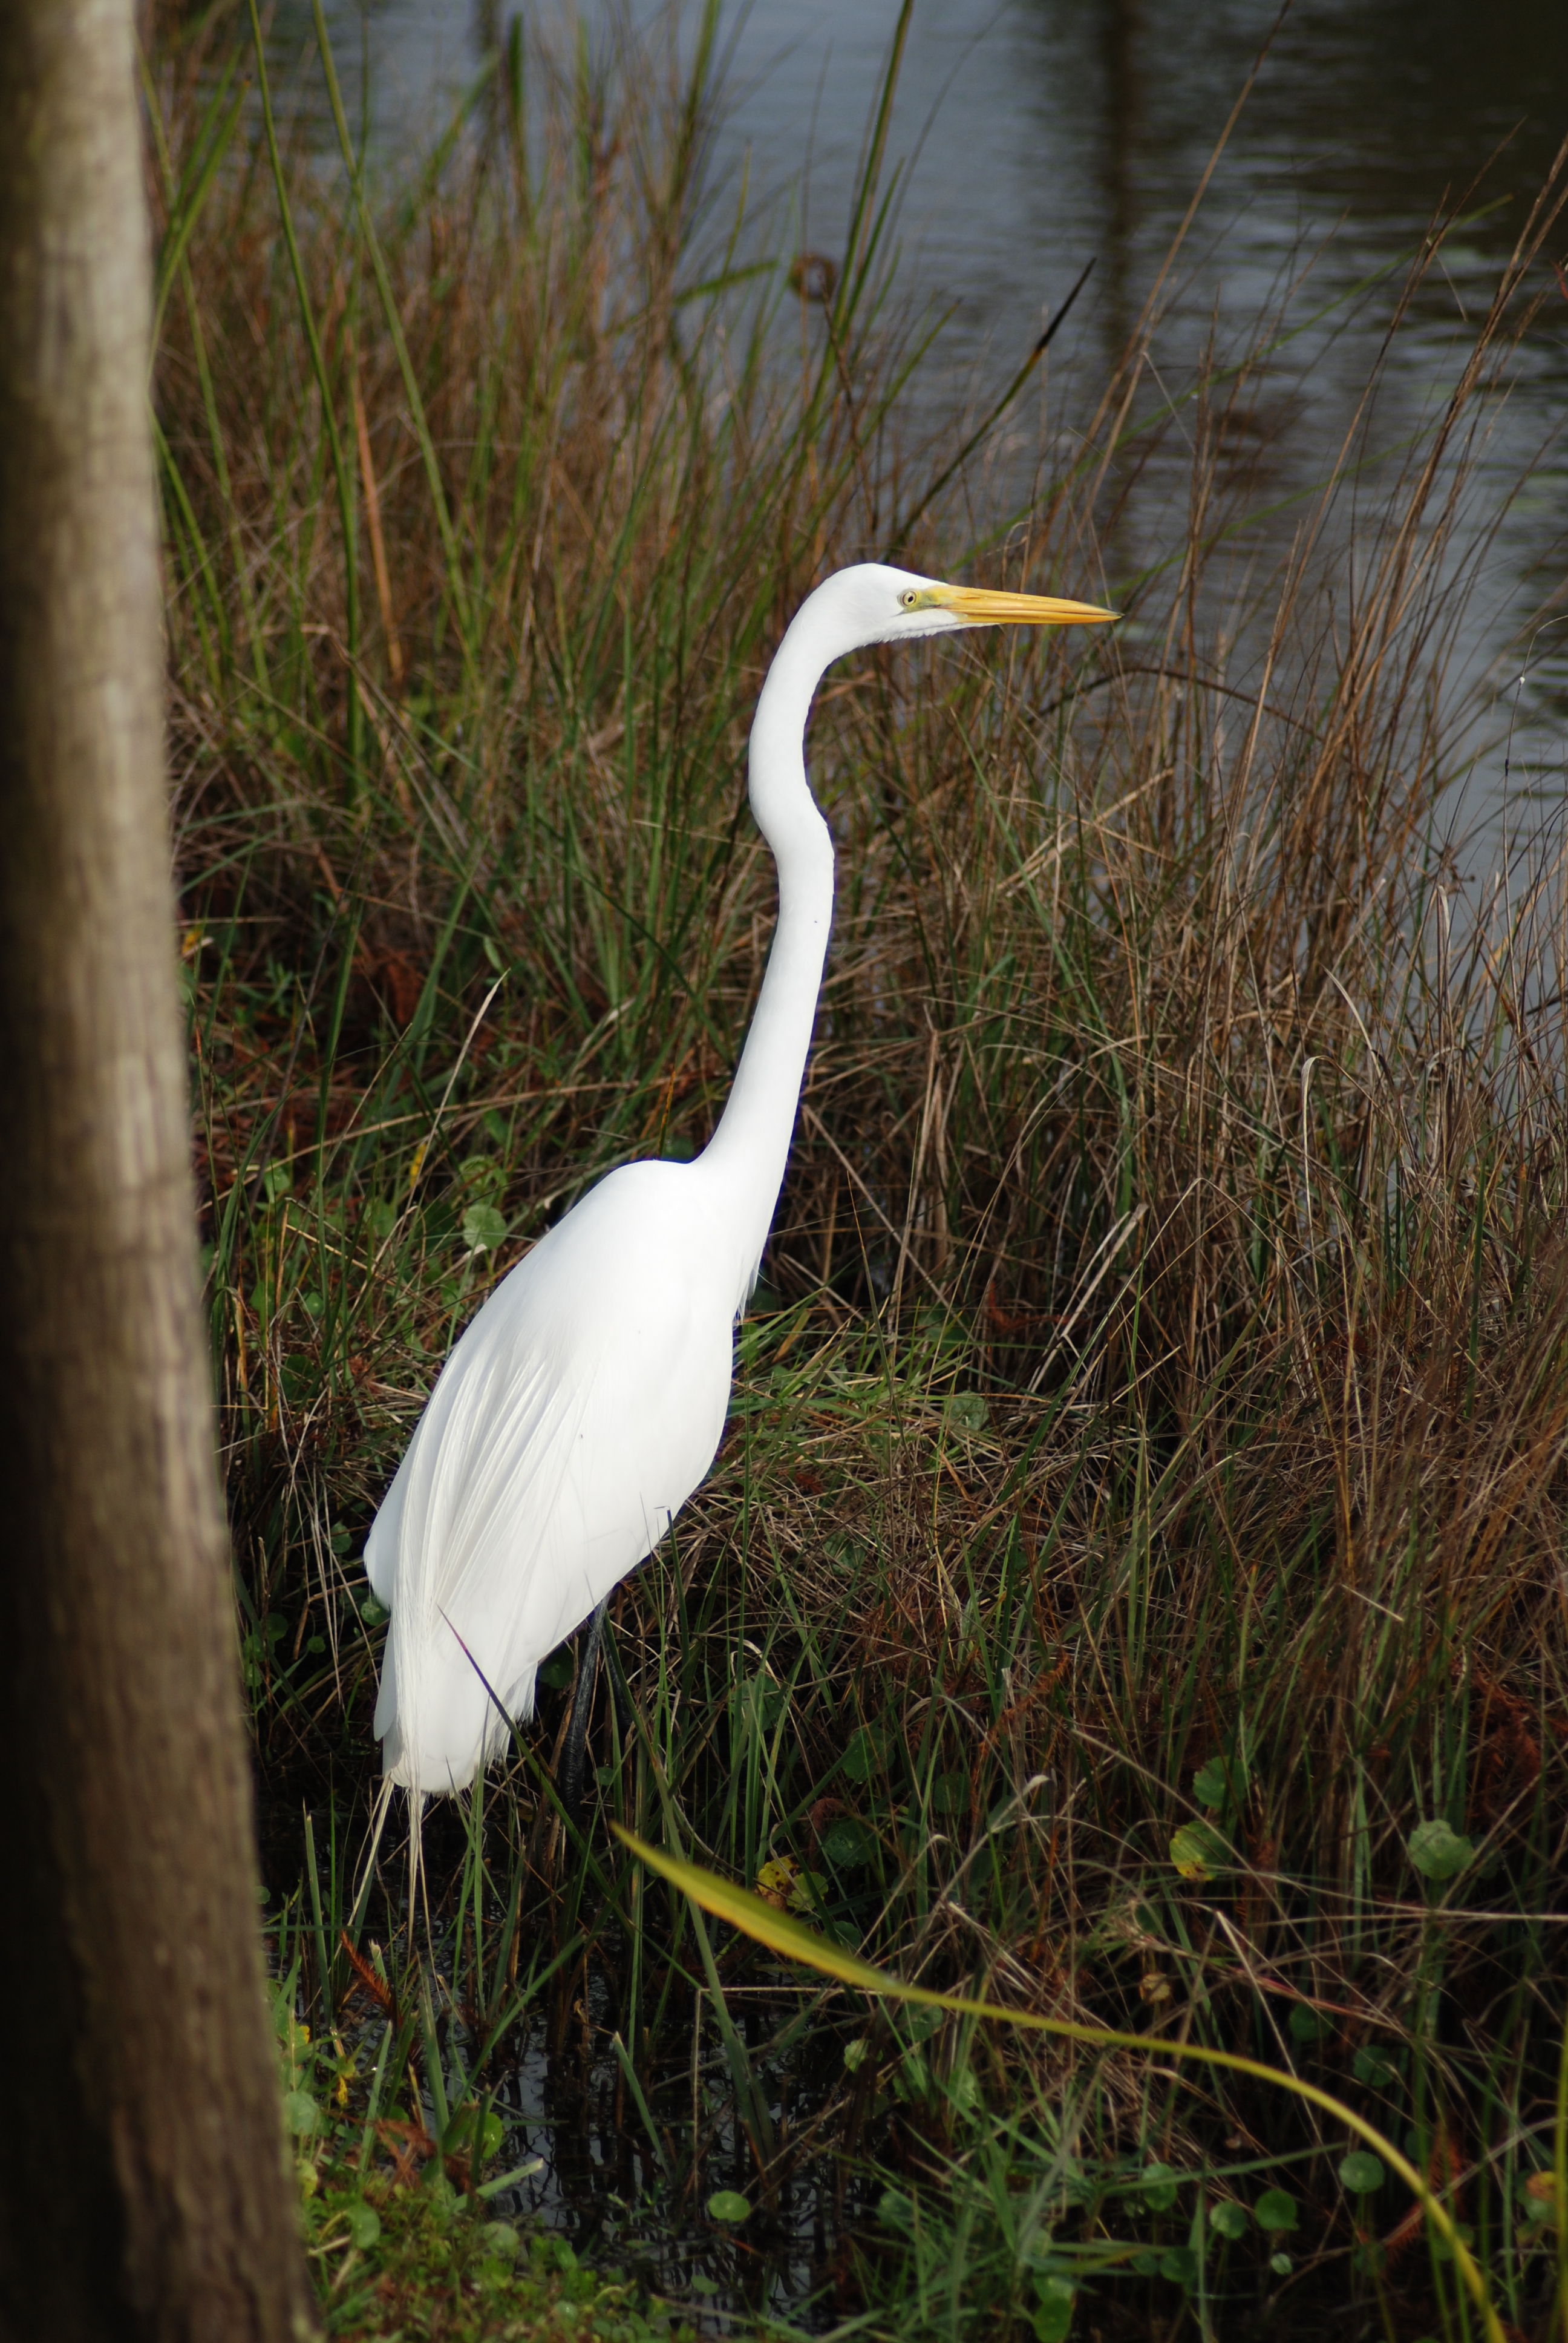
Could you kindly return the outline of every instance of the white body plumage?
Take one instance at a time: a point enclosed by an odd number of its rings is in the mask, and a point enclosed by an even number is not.
[[[651,1550],[711,1463],[722,1433],[731,1379],[732,1326],[743,1296],[741,1265],[713,1244],[699,1166],[643,1161],[612,1172],[541,1241],[487,1302],[450,1358],[377,1520],[366,1554],[372,1587],[394,1614],[375,1722],[388,1775],[423,1790],[460,1788],[508,1743],[507,1718],[531,1715],[537,1666]]]
[[[722,1433],[731,1380],[734,1322],[752,1287],[784,1172],[816,1006],[832,909],[831,841],[807,784],[802,742],[812,694],[829,663],[862,645],[996,623],[1059,624],[1101,620],[1113,614],[1079,604],[953,587],[870,563],[838,573],[810,595],[787,632],[764,684],[750,739],[750,804],[779,867],[779,916],[763,985],[729,1102],[708,1149],[692,1163],[639,1162],[614,1171],[562,1218],[487,1299],[448,1359],[375,1522],[365,1552],[371,1589],[392,1612],[375,1722],[387,1777],[418,1793],[459,1790],[508,1743],[508,1719],[530,1715],[538,1665],[648,1553],[710,1465]]]

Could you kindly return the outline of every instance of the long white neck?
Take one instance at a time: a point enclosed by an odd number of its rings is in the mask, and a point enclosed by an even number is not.
[[[814,1021],[832,914],[833,854],[829,832],[810,794],[804,763],[804,733],[813,695],[828,660],[839,651],[808,602],[787,633],[765,679],[749,739],[749,798],[753,813],[776,860],[779,900],[778,921],[760,992],[727,1105],[700,1162],[718,1183],[728,1205],[727,1230],[740,1242],[739,1307],[754,1279],[785,1172]]]

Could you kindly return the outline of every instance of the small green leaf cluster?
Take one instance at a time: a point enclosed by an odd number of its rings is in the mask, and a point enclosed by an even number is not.
[[[581,2266],[568,2241],[549,2235],[524,2236],[513,2223],[495,2220],[448,2185],[397,2188],[378,2180],[359,2195],[327,2188],[307,2208],[307,2238],[332,2335],[357,2343],[391,2335],[441,2334],[445,2343],[513,2343],[519,2336],[570,2334],[588,2343],[690,2343],[693,2328],[633,2282]]]
[[[1444,1817],[1437,1817],[1422,1823],[1411,1834],[1406,1849],[1411,1865],[1422,1877],[1438,1886],[1459,1875],[1473,1862],[1474,1851],[1471,1839],[1457,1835]]]
[[[358,2084],[354,2056],[335,2037],[324,2046],[297,2016],[292,1979],[274,1989],[273,2002],[286,2126],[293,2142],[307,2249],[332,2336],[360,2343],[392,2333],[439,2333],[450,2343],[497,2343],[526,2334],[568,2331],[596,2343],[690,2343],[692,2330],[637,2283],[581,2267],[567,2241],[494,2217],[491,2183],[483,2188],[455,2187],[450,2171],[478,2173],[500,2153],[504,2127],[493,2109],[471,2101],[453,2109],[416,2181],[376,2167],[374,2127],[349,2109]],[[737,2223],[750,2211],[744,2197],[720,2191],[709,2206],[713,2217]]]
[[[1197,1885],[1203,1885],[1234,1868],[1237,1860],[1231,1841],[1248,1792],[1250,1776],[1245,1760],[1240,1754],[1211,1757],[1193,1774],[1192,1800],[1202,1812],[1199,1817],[1180,1825],[1172,1833],[1168,1854],[1180,1876]]]

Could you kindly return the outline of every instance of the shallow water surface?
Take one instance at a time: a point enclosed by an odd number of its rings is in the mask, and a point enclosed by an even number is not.
[[[1435,214],[1462,216],[1394,347],[1378,418],[1379,444],[1396,448],[1452,385],[1494,280],[1568,126],[1568,14],[1543,0],[1500,0],[1483,11],[1436,0],[1300,0],[1281,26],[1221,155],[1171,280],[1149,362],[1157,392],[1179,397],[1208,345],[1238,352],[1293,278],[1292,338],[1271,357],[1245,456],[1256,531],[1246,550],[1277,557],[1345,441],[1405,272]],[[1177,0],[1001,0],[969,6],[916,1],[889,146],[902,173],[901,280],[910,300],[945,321],[920,396],[928,415],[957,404],[981,411],[1009,377],[1088,259],[1094,275],[1049,363],[1093,387],[1124,347],[1277,15],[1274,0],[1229,0],[1200,11]],[[1568,298],[1540,271],[1544,306],[1525,337],[1510,397],[1491,413],[1473,513],[1491,516],[1523,473],[1533,471],[1486,552],[1456,666],[1494,709],[1489,737],[1514,712],[1513,780],[1553,808],[1562,795],[1561,719],[1568,703],[1568,618],[1533,639],[1523,630],[1559,586],[1566,468],[1557,435],[1568,389]],[[769,0],[720,10],[729,91],[711,171],[736,188],[743,166],[753,215],[800,204],[779,235],[830,256],[839,246],[871,103],[900,14],[894,0]],[[499,0],[333,0],[327,12],[349,85],[367,67],[372,117],[388,148],[433,138],[455,94],[504,36],[512,12]],[[1188,489],[1184,421],[1134,489],[1112,558],[1171,538]],[[1049,379],[1020,404],[980,496],[1003,510],[1024,498],[1052,394]],[[622,21],[654,29],[669,13],[654,0],[584,0],[579,17],[591,41],[607,44]],[[276,59],[306,84],[312,67],[308,7],[290,0],[273,22]],[[1501,786],[1500,749],[1476,777],[1483,799]],[[683,38],[699,19],[699,0],[679,0]]]

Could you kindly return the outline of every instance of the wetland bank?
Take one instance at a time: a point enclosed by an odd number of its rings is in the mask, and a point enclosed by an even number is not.
[[[1321,297],[1309,275],[1157,381],[1158,298],[1110,358],[1053,344],[1026,496],[988,440],[940,420],[896,272],[895,44],[830,275],[737,236],[736,188],[711,176],[718,47],[628,29],[608,49],[508,25],[447,139],[373,170],[320,55],[316,114],[295,129],[243,17],[165,23],[148,61],[161,238],[156,394],[168,585],[172,759],[209,1302],[289,2106],[327,2317],[343,2334],[668,2327],[1090,2337],[1312,2332],[1329,2305],[1368,2336],[1467,2331],[1454,2278],[1376,2161],[1267,2087],[870,2004],[780,1966],[639,1872],[608,1825],[686,1851],[908,1978],[1096,2025],[1250,2052],[1345,2097],[1448,2192],[1510,2324],[1541,2332],[1558,2281],[1553,2182],[1563,1991],[1563,1563],[1568,1393],[1561,864],[1550,806],[1490,888],[1445,841],[1444,796],[1477,751],[1453,679],[1488,560],[1492,457],[1563,246],[1558,185],[1517,203],[1421,427],[1390,416],[1376,367],[1288,532],[1248,536],[1270,478],[1257,426],[1284,337]],[[700,1148],[722,1101],[771,930],[772,868],[743,809],[745,737],[761,671],[790,609],[826,568],[890,551],[928,571],[1110,601],[1131,614],[1118,639],[865,654],[819,696],[809,754],[839,855],[837,926],[795,1148],[716,1470],[615,1607],[580,1817],[551,1788],[575,1655],[559,1653],[512,1767],[427,1820],[422,1901],[392,1855],[356,1896],[376,1771],[370,1722],[383,1623],[358,1564],[366,1530],[443,1355],[498,1274],[611,1164]],[[1442,259],[1442,234],[1369,289],[1394,354]],[[1181,506],[1141,497],[1181,463]]]

